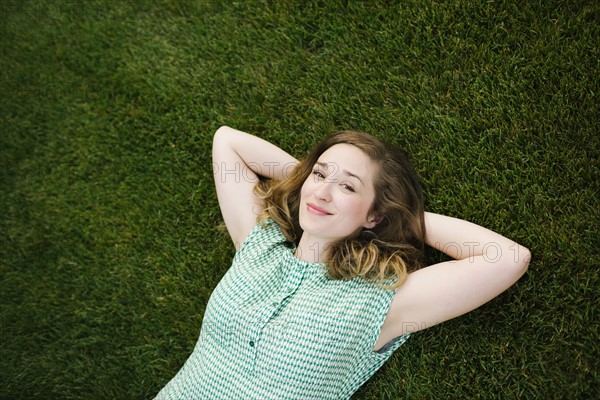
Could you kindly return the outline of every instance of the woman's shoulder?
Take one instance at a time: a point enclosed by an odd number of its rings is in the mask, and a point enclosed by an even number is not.
[[[285,242],[286,240],[279,225],[272,219],[270,217],[259,220],[251,230],[241,245],[238,251],[241,251],[250,247],[261,246],[267,246],[274,244]]]

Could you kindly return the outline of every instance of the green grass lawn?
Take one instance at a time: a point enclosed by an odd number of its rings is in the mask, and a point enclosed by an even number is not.
[[[234,249],[218,225],[222,223],[213,185],[210,152],[213,131],[224,124],[262,136],[300,158],[323,136],[338,129],[362,130],[407,148],[422,178],[428,210],[477,222],[528,246],[534,257],[527,274],[506,293],[472,313],[414,335],[352,399],[591,398],[599,395],[599,329],[598,306],[600,151],[598,99],[600,5],[586,1],[463,1],[459,2],[251,1],[35,1],[0,1],[1,233],[0,296],[0,399],[150,399],[173,376],[193,350],[209,295],[231,263]],[[429,253],[431,262],[440,259],[439,253]]]

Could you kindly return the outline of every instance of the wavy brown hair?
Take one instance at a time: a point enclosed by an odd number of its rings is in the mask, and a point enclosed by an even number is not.
[[[385,143],[366,133],[351,131],[339,131],[328,136],[315,146],[283,181],[263,181],[255,187],[255,194],[264,201],[264,208],[258,217],[259,221],[270,217],[279,225],[285,238],[290,242],[298,243],[303,232],[299,220],[299,210],[302,186],[312,173],[313,168],[321,154],[336,144],[350,144],[362,150],[378,167],[373,182],[375,197],[368,214],[382,217],[381,221],[373,228],[369,230],[364,229],[356,236],[347,238],[331,244],[328,248],[325,257],[329,277],[333,279],[349,279],[358,277],[377,282],[386,289],[395,289],[403,283],[409,273],[423,266],[425,234],[423,193],[418,176],[405,152],[399,148]],[[383,285],[386,281],[393,282],[388,285]]]

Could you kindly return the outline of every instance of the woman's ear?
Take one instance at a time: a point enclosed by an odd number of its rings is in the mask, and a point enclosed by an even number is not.
[[[381,222],[383,219],[383,217],[381,216],[377,216],[373,217],[369,217],[368,220],[368,221],[364,226],[365,228],[370,229],[371,229]]]

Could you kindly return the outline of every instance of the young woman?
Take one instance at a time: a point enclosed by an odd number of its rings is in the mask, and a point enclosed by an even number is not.
[[[259,138],[228,127],[221,127],[215,134],[213,144],[213,165],[218,199],[225,224],[237,251],[232,265],[213,292],[205,310],[200,337],[192,354],[180,371],[159,393],[157,399],[347,399],[374,374],[391,355],[413,333],[473,310],[501,293],[518,280],[527,269],[531,253],[526,248],[494,232],[463,220],[425,212],[422,192],[417,175],[402,151],[361,132],[339,132],[324,138],[301,163],[279,148]],[[455,260],[422,268],[424,244],[440,249]]]

